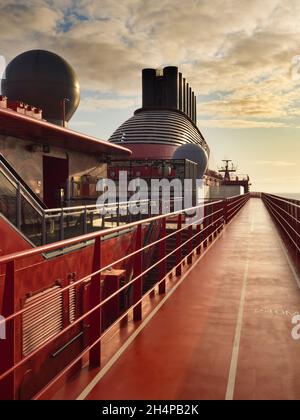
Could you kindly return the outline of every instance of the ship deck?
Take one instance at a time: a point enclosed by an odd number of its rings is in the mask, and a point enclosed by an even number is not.
[[[81,393],[78,399],[289,399],[300,399],[300,341],[292,338],[292,316],[300,310],[299,280],[273,222],[261,200],[252,198],[206,253],[185,274],[157,311],[142,322],[139,333],[122,347],[112,363],[97,374]]]

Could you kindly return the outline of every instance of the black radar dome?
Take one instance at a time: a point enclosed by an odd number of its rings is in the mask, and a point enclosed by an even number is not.
[[[12,60],[7,66],[5,72],[5,77],[1,82],[1,92],[10,100],[21,101],[38,108],[41,108],[43,112],[43,118],[55,124],[62,125],[63,115],[65,115],[65,120],[69,121],[79,105],[80,97],[80,87],[78,79],[75,72],[68,62],[56,54],[45,50],[30,50],[19,55]],[[65,109],[65,114],[62,110]]]

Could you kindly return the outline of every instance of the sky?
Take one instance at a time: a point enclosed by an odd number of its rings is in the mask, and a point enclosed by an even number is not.
[[[108,139],[115,129],[133,114],[134,110],[141,106],[141,71],[143,67],[160,68],[169,65],[177,65],[191,85],[197,96],[198,125],[211,149],[210,169],[216,169],[221,159],[230,158],[237,164],[239,173],[248,173],[252,181],[252,190],[271,192],[300,192],[300,24],[300,0],[83,0],[5,0],[0,2],[0,60],[8,62],[18,54],[29,49],[45,49],[61,55],[74,67],[81,85],[81,103],[69,126],[75,130],[84,132],[102,139]]]

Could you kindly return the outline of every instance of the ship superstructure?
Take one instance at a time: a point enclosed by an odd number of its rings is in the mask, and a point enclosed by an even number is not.
[[[231,186],[238,186],[243,187],[244,193],[248,193],[251,185],[249,175],[245,174],[237,174],[237,167],[233,164],[232,160],[226,159],[223,160],[224,164],[218,170],[219,174],[223,174],[222,185]]]
[[[242,180],[232,177],[229,161],[225,161],[224,176],[208,169],[209,148],[196,124],[196,100],[191,88],[176,67],[168,67],[161,71],[147,69],[143,71],[143,107],[116,131],[107,142],[67,129],[66,124],[78,105],[79,88],[75,73],[66,62],[54,54],[39,50],[25,53],[9,63],[0,104],[0,399],[173,399],[299,397],[298,342],[292,340],[288,316],[298,311],[299,299],[297,292],[300,244],[300,202],[266,194],[248,192],[249,178]],[[129,179],[143,178],[149,185],[153,179],[203,179],[207,187],[227,189],[225,196],[200,201],[188,208],[170,209],[168,213],[163,212],[164,197],[159,197],[157,215],[150,214],[151,199],[117,201],[107,205],[108,214],[96,205],[98,181],[117,180],[120,171],[127,172]],[[228,196],[228,188],[244,187],[246,192]],[[147,210],[133,213],[132,207]],[[49,99],[49,82],[54,96]]]
[[[166,67],[162,70],[150,69],[144,69],[142,73],[143,95],[142,108],[135,111],[134,116],[122,124],[112,135],[109,140],[114,143],[125,146],[132,151],[131,159],[187,159],[196,161],[199,167],[198,177],[202,178],[208,166],[209,152],[209,147],[199,129],[196,122],[196,97],[189,84],[176,67]]]

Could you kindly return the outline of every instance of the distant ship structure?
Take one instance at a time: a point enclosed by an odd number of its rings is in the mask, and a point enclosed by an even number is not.
[[[246,174],[237,174],[237,167],[233,164],[232,160],[226,159],[225,159],[221,161],[225,163],[217,170],[220,174],[224,173],[223,179],[222,181],[222,185],[235,186],[240,186],[244,188],[244,193],[248,193],[251,184],[250,183],[250,179],[248,175]]]

